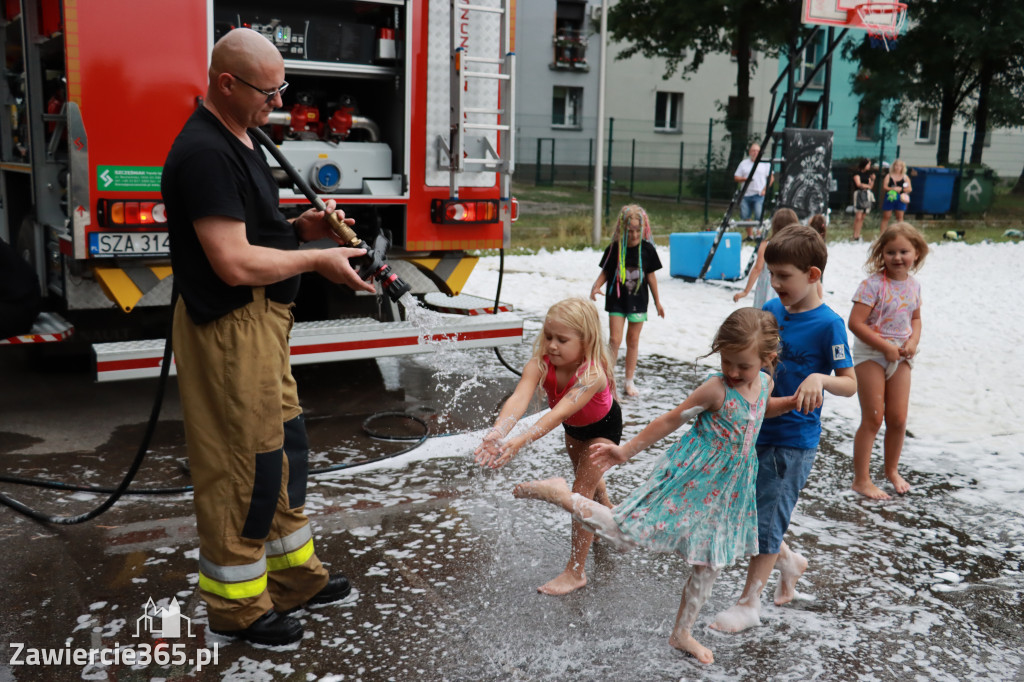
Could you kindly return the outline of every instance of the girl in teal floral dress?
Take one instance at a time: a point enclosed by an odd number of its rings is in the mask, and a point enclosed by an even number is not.
[[[761,369],[774,369],[780,340],[774,316],[750,307],[734,311],[719,329],[710,351],[721,355],[721,372],[715,372],[675,409],[660,416],[622,447],[608,443],[592,445],[590,458],[603,472],[629,458],[698,417],[694,426],[659,458],[646,482],[612,510],[571,492],[563,478],[520,483],[512,493],[518,498],[542,499],[560,506],[622,551],[634,546],[679,554],[695,567],[685,586],[669,644],[691,654],[705,664],[714,661],[711,652],[691,636],[691,628],[721,568],[744,556],[758,554],[755,491],[757,458],[753,447],[763,418],[793,409],[792,398],[775,398],[768,409],[773,380]]]

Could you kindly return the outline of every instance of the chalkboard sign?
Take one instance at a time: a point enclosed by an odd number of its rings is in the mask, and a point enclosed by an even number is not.
[[[803,223],[813,215],[826,212],[829,195],[833,132],[829,130],[786,128],[783,132],[783,159],[779,206],[793,209]]]

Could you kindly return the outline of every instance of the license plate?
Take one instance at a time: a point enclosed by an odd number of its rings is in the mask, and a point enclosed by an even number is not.
[[[167,232],[108,232],[104,233],[90,233],[89,238],[89,255],[100,257],[105,256],[128,255],[169,255],[169,237]]]

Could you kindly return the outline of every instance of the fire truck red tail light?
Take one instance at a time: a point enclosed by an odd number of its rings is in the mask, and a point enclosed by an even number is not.
[[[99,224],[104,227],[115,226],[141,226],[166,223],[165,205],[161,202],[139,201],[99,200],[97,208],[97,213]]]
[[[470,224],[493,223],[499,221],[499,202],[495,200],[464,200],[450,199],[446,200],[434,199],[431,204],[431,214],[433,223],[446,224]]]

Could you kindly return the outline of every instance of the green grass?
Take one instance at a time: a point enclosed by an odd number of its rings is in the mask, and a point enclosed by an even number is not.
[[[534,252],[540,249],[582,249],[592,245],[593,194],[584,186],[560,185],[556,187],[535,187],[530,184],[513,187],[513,194],[521,203],[519,220],[512,227],[513,252]],[[656,243],[668,244],[668,235],[675,232],[691,232],[705,229],[703,206],[661,199],[631,198],[627,194],[612,191],[602,226],[602,244],[610,239],[620,209],[625,204],[638,203],[647,211]],[[711,214],[712,218],[722,212],[716,208]]]
[[[1011,187],[1003,185],[996,185],[994,192],[993,203],[986,215],[987,218],[1001,220],[1015,220],[1019,229],[1024,222],[1024,195],[1010,194]]]

